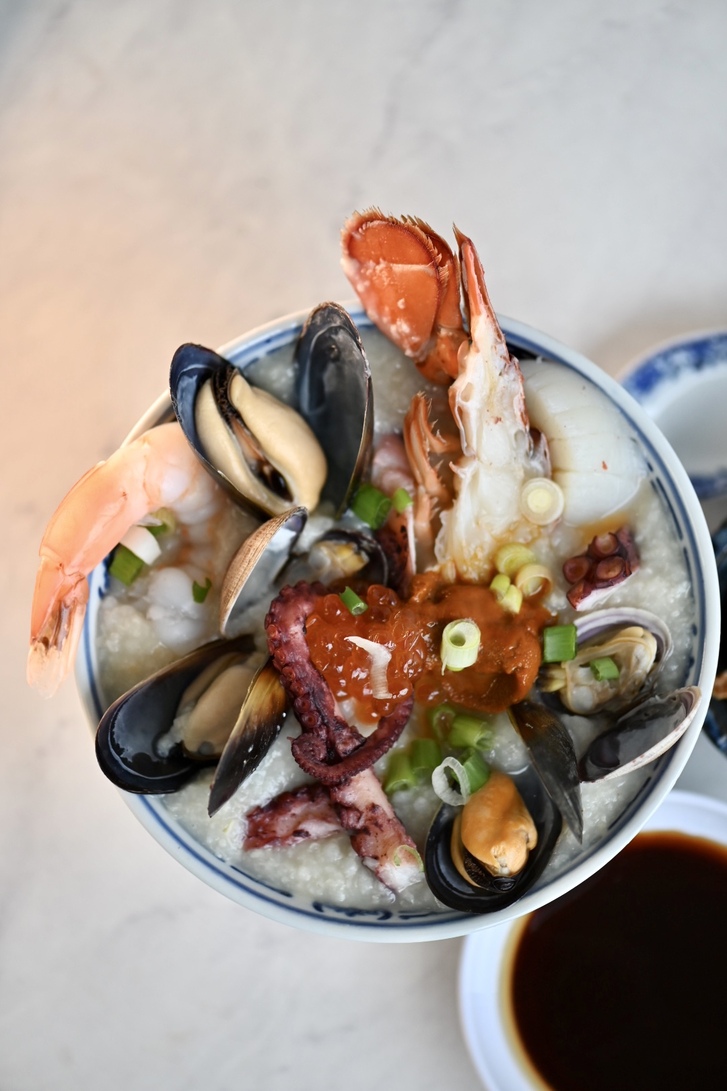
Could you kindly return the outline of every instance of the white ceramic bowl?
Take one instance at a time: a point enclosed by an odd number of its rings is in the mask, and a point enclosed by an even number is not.
[[[643,789],[613,824],[604,840],[575,860],[565,873],[543,886],[534,888],[512,907],[486,916],[471,916],[452,911],[411,913],[347,908],[301,897],[257,880],[239,868],[217,859],[170,816],[161,797],[124,794],[131,810],[159,844],[204,882],[245,907],[292,926],[335,936],[389,942],[430,940],[465,935],[527,913],[572,888],[605,864],[633,837],[666,796],[684,766],[702,727],[706,701],[678,744],[652,767]],[[546,356],[586,376],[618,406],[642,442],[655,484],[671,513],[693,578],[695,607],[691,661],[685,684],[695,684],[710,693],[715,674],[719,628],[719,600],[713,553],[705,521],[691,483],[673,451],[649,417],[618,384],[588,360],[518,321],[500,320],[514,352]],[[94,725],[102,713],[94,641],[98,605],[104,593],[106,576],[103,564],[92,574],[89,608],[77,666],[77,686]],[[307,313],[300,313],[278,320],[251,332],[218,350],[224,356],[243,367],[295,341]],[[160,397],[129,435],[133,436],[172,414],[167,394]],[[358,304],[347,307],[357,325],[365,332],[372,325]]]
[[[469,937],[464,945],[460,962],[459,985],[459,1003],[463,1032],[472,1061],[488,1091],[547,1091],[547,1085],[534,1071],[519,1040],[510,1001],[510,983],[513,959],[525,920],[519,920]],[[675,831],[727,846],[727,804],[689,792],[673,791],[642,827],[649,831]]]

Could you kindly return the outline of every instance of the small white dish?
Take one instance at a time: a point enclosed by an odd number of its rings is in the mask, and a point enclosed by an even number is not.
[[[725,425],[725,406],[727,402],[727,330],[690,334],[661,344],[628,365],[619,376],[625,389],[635,398],[658,425],[684,465],[701,501],[727,495],[727,429]]]
[[[478,932],[467,938],[461,955],[459,979],[459,1006],[464,1037],[473,1063],[487,1091],[549,1091],[548,1087],[533,1069],[518,1038],[510,1003],[510,977],[513,957],[527,917],[514,922]],[[701,795],[676,790],[670,793],[664,802],[643,826],[643,831],[674,831],[706,839],[727,847],[727,804]]]

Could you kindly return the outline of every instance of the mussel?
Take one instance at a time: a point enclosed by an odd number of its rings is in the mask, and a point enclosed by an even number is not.
[[[514,874],[492,874],[493,861],[479,858],[492,855],[479,848],[477,838],[462,850],[462,809],[445,804],[440,808],[431,825],[426,842],[424,863],[427,882],[438,900],[449,907],[462,912],[482,914],[503,909],[517,901],[537,882],[550,858],[562,827],[561,815],[532,768],[509,777],[493,772],[489,777],[498,793],[502,787],[506,796],[507,823],[514,828],[516,841],[525,842],[530,838],[530,821],[537,833],[537,842],[528,849],[525,864]],[[480,810],[481,798],[476,792],[465,805]],[[498,778],[509,780],[517,790],[517,799],[507,787],[495,782]],[[490,831],[484,826],[482,844],[491,845]],[[490,821],[491,808],[486,806],[484,819],[486,825]],[[522,814],[522,806],[527,810],[527,818]],[[501,815],[494,821],[501,826]]]
[[[369,458],[373,434],[373,402],[370,370],[358,332],[344,309],[330,302],[315,308],[304,326],[295,350],[297,404],[288,404],[249,380],[246,373],[212,350],[193,344],[184,344],[175,352],[170,369],[170,393],[175,414],[188,440],[202,462],[238,503],[264,518],[302,505],[312,512],[323,499],[337,516],[344,510]]]
[[[370,369],[358,330],[345,309],[329,301],[316,307],[305,322],[296,347],[298,404],[301,413],[321,443],[328,463],[328,474],[321,499],[329,502],[336,514],[342,513],[367,467],[373,439],[373,389]]]
[[[699,688],[693,686],[677,690],[663,697],[651,697],[620,717],[612,727],[595,738],[579,763],[580,776],[583,781],[607,780],[635,770],[657,759],[681,738],[695,715],[701,695]]]
[[[583,840],[583,817],[579,775],[575,749],[570,734],[555,713],[543,705],[527,700],[513,705],[509,711],[511,721],[521,737],[529,753],[533,768],[556,807],[578,840]]]
[[[243,701],[256,707],[256,724],[265,723],[265,731],[258,726],[249,739],[250,752],[248,766],[261,760],[282,725],[285,711],[269,690],[256,684],[260,659],[249,636],[243,636],[232,640],[220,640],[209,643],[144,680],[113,703],[102,717],[96,734],[96,754],[101,769],[116,786],[130,792],[149,794],[161,794],[176,791],[202,766],[216,763],[235,727]]]
[[[239,503],[265,517],[301,505],[311,509],[317,505],[327,472],[325,456],[314,434],[296,410],[265,391],[251,385],[237,368],[213,351],[197,345],[184,344],[175,352],[170,369],[170,394],[177,418],[189,442],[206,467]]]

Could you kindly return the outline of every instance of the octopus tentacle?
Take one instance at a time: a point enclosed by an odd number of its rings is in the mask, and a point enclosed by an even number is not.
[[[309,584],[302,581],[294,587],[285,587],[271,604],[265,623],[270,653],[290,697],[303,733],[291,743],[294,756],[303,770],[325,784],[338,784],[370,767],[397,741],[411,714],[413,698],[405,700],[388,716],[383,718],[374,732],[366,739],[338,714],[334,697],[326,681],[312,663],[305,635],[306,621],[326,591],[322,584]]]

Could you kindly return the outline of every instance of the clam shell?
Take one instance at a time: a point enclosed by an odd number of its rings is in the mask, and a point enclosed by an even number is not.
[[[245,540],[231,561],[221,586],[219,624],[221,632],[226,635],[244,622],[245,614],[265,596],[269,602],[273,594],[274,583],[289,559],[290,553],[307,520],[308,514],[305,508],[300,507],[283,513],[265,522]]]
[[[698,687],[687,687],[675,691],[665,697],[653,697],[643,702],[621,717],[612,728],[596,737],[582,758],[579,767],[582,780],[589,781],[613,779],[651,763],[673,746],[682,736],[694,717],[702,694]]]

